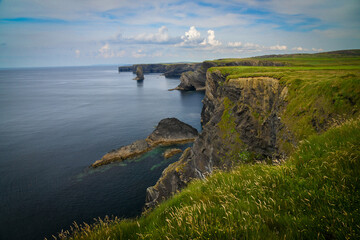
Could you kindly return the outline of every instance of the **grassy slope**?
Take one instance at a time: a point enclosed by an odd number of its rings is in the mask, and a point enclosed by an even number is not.
[[[325,132],[320,130],[332,125],[327,119],[332,118],[337,120],[357,118],[359,114],[360,80],[359,59],[355,57],[339,57],[335,60],[329,60],[331,56],[323,55],[315,60],[309,60],[309,55],[299,60],[287,60],[287,67],[237,67],[217,68],[230,78],[258,76],[269,76],[277,78],[289,88],[288,104],[282,118],[289,126],[299,140],[304,139],[288,160],[282,166],[273,166],[261,164],[251,165],[242,165],[229,172],[217,172],[204,181],[196,180],[179,194],[138,219],[122,220],[101,220],[93,226],[85,225],[81,227],[75,226],[72,232],[72,236],[66,233],[61,234],[59,238],[88,239],[200,239],[249,238],[253,239],[334,238],[360,238],[360,180],[360,120],[353,120]]]

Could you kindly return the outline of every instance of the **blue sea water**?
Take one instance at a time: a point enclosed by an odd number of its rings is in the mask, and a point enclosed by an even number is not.
[[[68,229],[74,221],[92,223],[94,218],[109,216],[132,217],[139,215],[144,205],[146,188],[155,184],[164,168],[178,159],[179,155],[165,161],[161,155],[165,147],[158,148],[139,158],[112,164],[95,169],[88,168],[90,164],[99,159],[107,152],[149,135],[160,120],[167,117],[176,117],[200,130],[200,115],[202,104],[203,93],[193,92],[166,91],[178,85],[180,79],[168,79],[158,74],[145,75],[145,80],[141,82],[133,81],[134,75],[129,72],[118,73],[115,65],[104,67],[78,67],[15,69],[0,69],[0,239],[41,239],[50,237],[63,229]]]

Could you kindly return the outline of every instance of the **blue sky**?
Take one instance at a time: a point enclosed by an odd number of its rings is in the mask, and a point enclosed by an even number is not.
[[[189,1],[167,0],[151,1],[139,0],[135,1],[113,0],[0,0],[0,67],[65,66],[104,64],[117,64],[196,61],[229,57],[244,57],[268,54],[303,53],[360,48],[360,0],[252,0],[216,0]]]

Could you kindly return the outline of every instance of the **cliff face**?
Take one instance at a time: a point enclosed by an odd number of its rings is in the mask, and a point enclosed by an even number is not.
[[[198,63],[180,63],[176,64],[138,64],[131,66],[120,66],[118,69],[119,72],[126,72],[131,71],[135,74],[138,67],[142,67],[144,75],[145,74],[152,73],[162,73],[168,78],[176,78],[180,77],[182,73],[189,71],[194,71],[201,65]]]
[[[186,150],[178,161],[169,166],[163,173],[156,185],[147,189],[146,207],[152,207],[187,185],[192,178],[203,178],[215,168],[228,168],[238,161],[248,161],[250,157],[249,152],[256,155],[257,159],[269,157],[275,157],[280,154],[278,132],[284,128],[279,115],[285,105],[285,99],[287,92],[287,88],[280,85],[277,79],[265,77],[231,79],[226,82],[226,77],[219,72],[207,72],[206,93],[203,102],[202,118],[203,130],[194,143],[193,147]]]
[[[277,62],[258,60],[245,60],[223,61],[219,60],[217,61],[206,61],[202,63],[197,67],[195,71],[194,70],[185,72],[181,74],[180,80],[181,82],[176,89],[179,90],[191,91],[192,90],[205,90],[206,74],[208,69],[212,67],[223,66],[283,66],[284,64]]]

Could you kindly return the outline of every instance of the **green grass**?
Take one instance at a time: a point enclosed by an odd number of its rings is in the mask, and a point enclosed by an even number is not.
[[[354,65],[359,64],[360,58],[360,50],[351,50],[346,52],[342,51],[336,52],[332,52],[313,54],[293,54],[270,56],[263,56],[243,59],[239,58],[235,58],[219,59],[205,62],[211,62],[216,63],[221,65],[233,62],[268,62],[274,62],[283,64],[287,66],[333,66],[350,65]]]
[[[360,239],[360,120],[351,120],[320,135],[315,135],[304,141],[300,145],[290,158],[283,164],[279,166],[260,164],[243,164],[228,172],[217,172],[204,181],[195,180],[184,190],[159,206],[153,211],[137,219],[127,220],[101,220],[93,226],[85,225],[81,227],[77,226],[73,230],[72,235],[62,234],[59,238],[80,239],[244,239]]]

